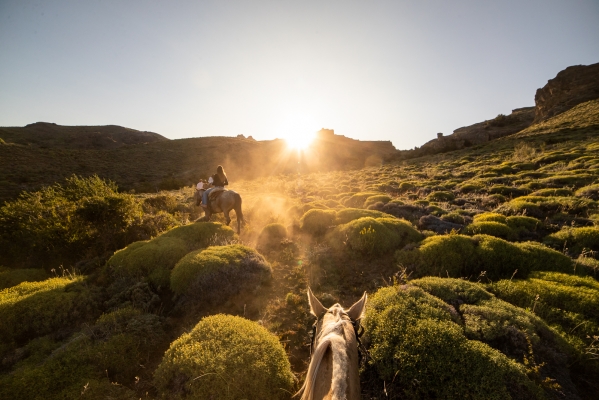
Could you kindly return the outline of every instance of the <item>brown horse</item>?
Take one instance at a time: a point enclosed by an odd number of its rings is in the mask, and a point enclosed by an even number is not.
[[[203,218],[204,221],[209,221],[212,215],[216,213],[224,213],[227,226],[231,221],[229,214],[231,210],[235,211],[237,219],[237,233],[240,234],[241,221],[243,221],[242,204],[242,198],[238,193],[232,190],[221,190],[217,192],[213,190],[209,196],[209,207],[204,208],[205,214]],[[204,190],[199,190],[197,195],[200,200]],[[199,201],[195,204],[199,205]]]
[[[356,400],[360,399],[360,393],[358,343],[354,326],[358,324],[363,314],[367,299],[367,293],[346,311],[339,304],[335,304],[327,310],[308,288],[308,297],[312,314],[318,318],[314,338],[314,350],[305,381],[298,394],[303,392],[301,400]]]

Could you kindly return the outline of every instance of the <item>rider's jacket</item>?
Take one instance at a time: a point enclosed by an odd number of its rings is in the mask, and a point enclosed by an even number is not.
[[[212,176],[213,180],[213,185],[216,187],[223,187],[226,185],[228,185],[228,181],[226,177],[225,178],[223,182],[218,174],[215,174]]]

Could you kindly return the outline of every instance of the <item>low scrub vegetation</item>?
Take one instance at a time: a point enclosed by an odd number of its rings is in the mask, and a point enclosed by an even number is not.
[[[170,286],[174,293],[181,295],[185,294],[200,301],[212,302],[223,301],[244,289],[254,290],[271,278],[271,266],[257,251],[243,245],[236,244],[224,246],[213,246],[203,250],[197,250],[186,255],[175,265],[170,278]]]
[[[266,399],[289,399],[294,387],[294,379],[284,349],[275,336],[256,323],[239,317],[223,315],[217,315],[203,318],[190,332],[185,334],[171,344],[155,373],[155,381],[160,394],[167,399],[197,399],[208,398],[213,394],[218,393],[220,399],[238,399],[243,398]]]

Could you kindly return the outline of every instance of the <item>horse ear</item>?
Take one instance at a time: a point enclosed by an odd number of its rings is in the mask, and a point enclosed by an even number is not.
[[[312,289],[308,288],[308,296],[310,307],[310,313],[318,318],[322,317],[326,312],[327,310],[314,295],[311,290]]]
[[[348,315],[352,321],[356,321],[362,318],[367,300],[367,294],[365,291],[362,297],[362,298],[352,305],[348,311],[347,312]]]

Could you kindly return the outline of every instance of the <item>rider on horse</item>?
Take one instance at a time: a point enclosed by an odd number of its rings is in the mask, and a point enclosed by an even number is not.
[[[208,200],[210,192],[216,189],[224,190],[224,186],[229,184],[228,183],[227,177],[222,166],[219,165],[217,168],[216,173],[209,178],[209,182],[212,186],[202,194],[202,202],[201,206],[205,209],[208,208]]]

